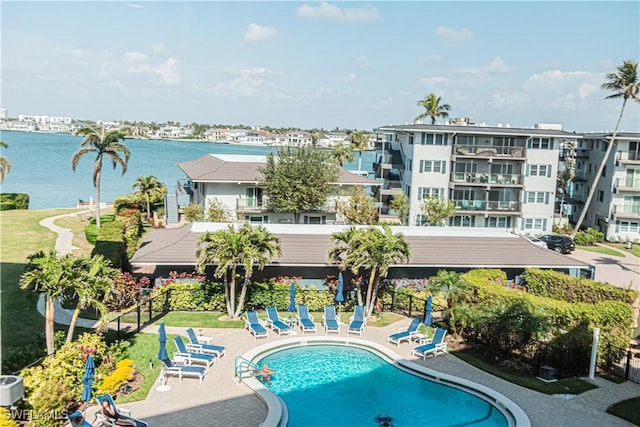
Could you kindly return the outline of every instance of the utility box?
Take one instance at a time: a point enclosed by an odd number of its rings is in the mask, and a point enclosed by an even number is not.
[[[19,376],[3,375],[0,378],[0,406],[7,407],[13,406],[15,403],[24,398],[23,378]]]
[[[556,369],[552,367],[545,365],[544,365],[540,367],[539,378],[540,378],[546,381],[555,381],[556,379]]]

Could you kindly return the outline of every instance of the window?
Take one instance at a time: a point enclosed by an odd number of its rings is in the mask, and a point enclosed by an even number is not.
[[[638,232],[640,228],[640,223],[638,222],[624,221],[616,221],[616,232],[629,233],[636,233]]]
[[[597,198],[599,202],[603,202],[604,198],[604,191],[602,190],[598,190],[598,193]]]
[[[444,134],[432,134],[422,133],[421,138],[421,145],[447,145],[448,141],[448,135]]]
[[[446,168],[445,161],[441,161],[421,160],[420,163],[420,173],[446,173]]]
[[[551,165],[535,165],[531,164],[533,165],[528,165],[528,175],[533,176],[547,176],[547,177],[551,176]]]
[[[414,143],[414,135],[412,134],[410,134],[408,139],[408,143],[409,145],[413,145]]]
[[[468,227],[474,227],[475,225],[475,216],[463,215],[456,215],[450,219],[449,225],[451,226]]]
[[[511,217],[497,216],[490,216],[490,217],[486,219],[485,224],[486,227],[495,228],[510,228],[511,226]]]
[[[542,218],[527,218],[522,220],[522,229],[527,230],[545,230],[546,228],[546,224],[547,220]]]
[[[412,160],[411,158],[407,158],[406,165],[407,172],[408,171],[412,171]]]
[[[311,216],[305,215],[304,218],[304,223],[307,224],[324,224],[326,221],[326,216]]]
[[[418,198],[419,200],[426,199],[432,197],[437,197],[442,198],[444,194],[444,188],[437,188],[419,187],[418,190]]]
[[[536,137],[530,139],[528,144],[528,148],[537,149],[551,149],[554,147],[550,138],[542,138]]]
[[[525,203],[529,203],[548,204],[549,202],[549,192],[537,192],[534,191],[530,192],[525,192]]]
[[[603,168],[601,176],[604,178],[605,176],[606,178],[606,164]]]

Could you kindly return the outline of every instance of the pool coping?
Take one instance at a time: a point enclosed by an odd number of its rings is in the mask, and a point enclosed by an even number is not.
[[[504,395],[490,388],[475,382],[431,369],[402,357],[390,349],[378,343],[360,338],[333,336],[302,336],[295,338],[291,338],[263,344],[248,351],[242,357],[248,360],[253,361],[260,356],[285,348],[289,348],[311,344],[340,344],[371,349],[385,357],[402,368],[416,371],[439,383],[463,389],[482,398],[495,406],[500,410],[509,414],[516,427],[531,427],[531,422],[525,412],[514,402]],[[241,380],[266,404],[268,413],[261,427],[285,427],[289,417],[279,397],[271,391],[255,378],[249,377]]]

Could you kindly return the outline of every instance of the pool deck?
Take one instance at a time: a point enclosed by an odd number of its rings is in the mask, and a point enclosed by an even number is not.
[[[193,378],[184,378],[180,384],[177,377],[169,377],[167,383],[171,388],[168,392],[157,391],[158,381],[153,387],[146,400],[122,405],[132,411],[135,416],[145,420],[153,427],[172,427],[178,425],[240,427],[259,427],[267,415],[266,405],[245,385],[235,383],[233,376],[233,366],[235,357],[243,354],[249,350],[266,342],[264,338],[256,340],[245,329],[203,329],[204,335],[213,337],[213,342],[227,347],[227,354],[216,365],[212,366],[202,384]],[[526,412],[533,426],[539,427],[558,426],[568,427],[631,426],[634,425],[604,412],[610,404],[640,395],[640,385],[629,382],[617,385],[596,377],[598,388],[585,393],[571,400],[554,397],[524,388],[488,374],[448,354],[427,358],[426,362],[411,356],[412,345],[404,343],[399,346],[387,343],[387,335],[409,324],[409,318],[383,328],[367,327],[361,338],[383,344],[403,357],[439,371],[450,374],[482,384],[510,398]],[[167,327],[167,333],[185,335],[185,328]],[[267,341],[271,342],[292,337],[287,335],[279,336],[271,332]],[[151,326],[142,332],[157,334],[157,326]],[[333,427],[340,426],[339,419]]]

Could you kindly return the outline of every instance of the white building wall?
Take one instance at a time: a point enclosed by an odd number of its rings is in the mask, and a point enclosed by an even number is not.
[[[451,145],[420,145],[413,143],[412,148],[411,170],[409,177],[411,182],[409,225],[416,225],[418,217],[423,214],[422,209],[423,202],[422,195],[422,189],[433,188],[440,189],[440,197],[444,199],[449,199],[449,179],[451,171],[451,163],[450,159]],[[416,132],[415,141],[420,142],[420,135]],[[427,162],[431,172],[425,171],[427,164],[424,163]],[[437,166],[433,163],[439,162]],[[435,168],[438,172],[433,172]]]
[[[516,220],[516,227],[521,233],[534,235],[551,233],[553,228],[556,188],[559,158],[559,141],[554,141],[553,149],[526,148],[526,160],[523,180],[524,186],[521,196],[521,203],[522,216]],[[541,166],[545,169],[544,173],[541,177]],[[534,194],[532,202],[530,193]]]

